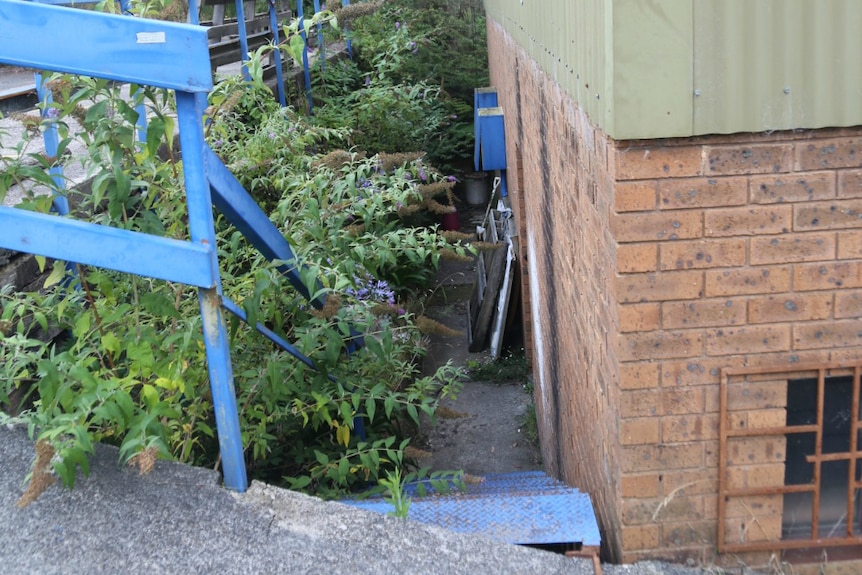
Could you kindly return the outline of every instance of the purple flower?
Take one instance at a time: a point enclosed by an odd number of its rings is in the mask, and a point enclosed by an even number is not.
[[[419,172],[419,177],[421,181],[426,182],[427,180],[427,175],[423,167],[420,167]]]
[[[60,111],[56,108],[51,107],[47,109],[46,114],[45,114],[47,118],[54,119],[59,117],[60,115]]]
[[[269,139],[275,139],[277,135],[275,132],[270,131],[268,134]]]
[[[386,303],[393,306],[395,302],[394,292],[385,280],[377,280],[368,273],[364,279],[354,277],[355,288],[348,288],[345,293],[363,301],[372,301],[382,303]]]
[[[367,88],[368,85],[369,87],[371,83],[370,76],[366,75],[365,77],[364,84]]]
[[[396,20],[395,25],[396,30],[400,30],[401,26],[401,24],[398,20],[397,22]]]
[[[219,148],[223,146],[223,140],[219,139],[214,142],[214,146],[215,148]]]
[[[448,182],[456,182],[458,181],[456,177],[452,175],[448,175],[450,176],[446,176],[445,179]]]

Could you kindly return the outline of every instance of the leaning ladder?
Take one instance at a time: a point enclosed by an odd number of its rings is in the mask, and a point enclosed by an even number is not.
[[[223,309],[247,319],[239,306],[222,295],[212,209],[216,207],[267,259],[296,262],[292,247],[204,141],[202,120],[207,94],[212,85],[206,29],[198,26],[134,18],[12,0],[0,0],[0,63],[102,78],[174,90],[183,158],[190,241],[177,240],[74,220],[67,217],[37,213],[0,206],[0,247],[190,285],[197,287],[212,395],[226,488],[242,492],[248,487],[225,320]],[[296,266],[279,268],[293,286],[317,308],[324,306],[323,297],[314,297],[303,283]],[[307,364],[311,361],[260,323],[253,327]],[[76,50],[56,50],[56,46],[76,46]],[[359,419],[357,433],[364,435]],[[362,341],[356,337],[353,349]],[[38,39],[51,38],[50,44]]]

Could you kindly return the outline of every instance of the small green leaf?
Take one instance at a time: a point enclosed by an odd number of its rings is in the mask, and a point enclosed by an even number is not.
[[[365,401],[365,405],[366,413],[368,417],[369,423],[373,422],[376,409],[376,402],[374,398],[368,397]]]
[[[315,456],[319,464],[325,466],[329,464],[329,460],[328,456],[320,451],[316,450],[314,450]]]

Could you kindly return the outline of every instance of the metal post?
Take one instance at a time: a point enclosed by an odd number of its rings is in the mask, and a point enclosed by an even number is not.
[[[236,14],[241,51],[242,69],[242,73],[245,80],[250,80],[250,76],[246,63],[249,58],[249,52],[244,7],[244,0],[235,0]]]
[[[244,493],[248,486],[230,357],[230,349],[226,325],[220,302],[220,286],[217,281],[216,286],[199,288],[198,292],[209,375],[226,488]],[[202,123],[202,99],[191,93],[177,91],[176,95],[188,209],[190,234],[193,243],[211,248],[214,277],[218,278],[218,266],[215,235],[209,186],[206,180],[203,156],[204,146]]]
[[[277,91],[279,102],[282,107],[286,107],[286,101],[283,74],[281,55],[280,51],[277,47],[273,53],[276,72],[277,84]],[[268,0],[270,19],[270,28],[273,36],[272,40],[276,48],[279,44],[276,0]]]
[[[349,27],[345,25],[344,30],[346,40],[346,44],[348,55],[351,60],[353,59],[352,42],[350,36],[350,31]],[[342,6],[345,7],[350,4],[349,0],[342,0]]]
[[[319,48],[318,57],[322,70],[325,65],[325,48],[324,39],[322,31],[322,27],[319,23],[317,26],[318,48]],[[313,5],[314,5],[315,15],[321,11],[321,7],[320,0],[314,0]]]
[[[308,111],[309,115],[313,115],[313,104],[311,86],[310,71],[308,58],[307,39],[307,35],[304,26],[304,15],[303,0],[297,0],[297,10],[300,34],[303,41],[303,47],[302,58],[307,99],[308,103]]]
[[[62,216],[68,214],[70,210],[68,199],[62,193],[65,188],[65,182],[62,165],[57,157],[59,146],[59,136],[56,122],[51,118],[55,110],[50,105],[53,101],[51,92],[47,87],[47,83],[41,73],[35,72],[34,79],[38,98],[42,106],[41,117],[49,119],[44,131],[43,136],[46,157],[54,159],[54,165],[48,169],[56,188],[52,190],[53,200],[53,210]]]

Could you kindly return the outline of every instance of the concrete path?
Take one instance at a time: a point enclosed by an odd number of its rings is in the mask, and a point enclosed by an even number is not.
[[[519,574],[592,574],[591,562],[453,533],[441,529],[368,512],[257,483],[245,494],[237,495],[220,488],[216,472],[169,462],[158,462],[153,472],[142,477],[135,469],[117,466],[117,450],[98,445],[89,479],[81,479],[71,492],[54,485],[24,509],[16,507],[35,451],[23,428],[0,427],[0,572],[21,574],[178,573],[220,573],[471,574],[482,573]]]

